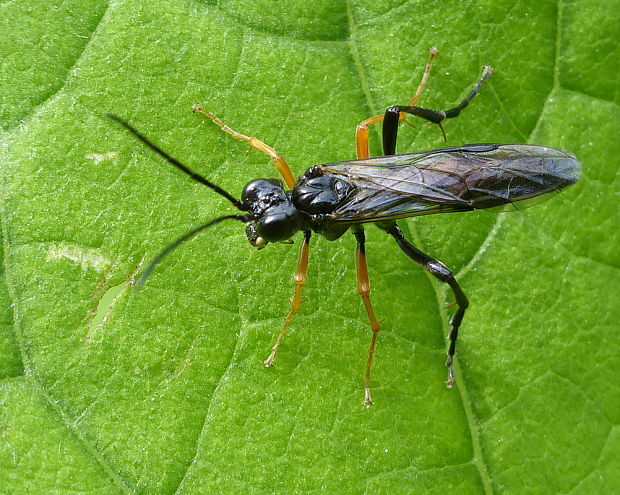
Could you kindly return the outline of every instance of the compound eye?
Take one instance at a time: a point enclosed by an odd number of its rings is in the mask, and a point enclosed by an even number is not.
[[[257,222],[252,222],[247,224],[246,229],[246,235],[251,245],[259,250],[264,248],[268,243],[264,238],[258,235],[257,228]]]
[[[278,242],[287,240],[300,229],[300,219],[297,211],[292,205],[280,206],[271,210],[258,220],[257,229],[257,235],[265,239],[270,242]]]

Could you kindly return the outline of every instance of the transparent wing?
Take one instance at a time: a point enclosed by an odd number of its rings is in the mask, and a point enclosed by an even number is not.
[[[576,182],[580,175],[581,166],[573,155],[564,151],[542,146],[519,144],[473,144],[464,146],[440,148],[432,151],[325,164],[321,167],[325,173],[340,177],[355,187],[352,191],[332,213],[332,220],[355,223],[394,219],[435,213],[490,209],[506,211],[517,208],[514,204],[520,201],[531,204],[542,197]]]

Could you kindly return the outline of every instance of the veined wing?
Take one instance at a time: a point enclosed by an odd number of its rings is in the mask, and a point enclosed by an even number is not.
[[[339,177],[355,187],[352,191],[330,216],[332,221],[358,223],[402,218],[435,213],[465,211],[476,209],[518,209],[516,202],[526,200],[527,206],[532,204],[531,198],[539,199],[574,183],[579,178],[581,166],[574,156],[567,152],[543,146],[520,144],[472,144],[462,146],[441,148],[432,151],[331,163],[320,166],[324,173]]]

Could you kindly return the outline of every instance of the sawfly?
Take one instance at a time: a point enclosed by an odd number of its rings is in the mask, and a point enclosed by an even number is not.
[[[314,231],[332,242],[351,230],[357,241],[356,255],[357,287],[369,318],[372,334],[364,375],[365,405],[371,406],[370,375],[380,324],[374,313],[370,298],[370,286],[366,262],[364,224],[373,223],[392,237],[404,254],[450,288],[455,296],[456,309],[451,318],[446,366],[448,370],[447,387],[455,383],[454,360],[458,331],[469,302],[450,269],[442,263],[421,251],[406,239],[397,223],[400,219],[437,213],[464,212],[479,209],[512,210],[531,205],[575,183],[580,175],[581,166],[572,153],[544,146],[521,144],[482,143],[446,147],[423,152],[396,154],[396,143],[399,124],[408,113],[438,125],[444,136],[443,121],[457,116],[477,94],[482,85],[493,72],[487,67],[464,100],[456,107],[442,111],[417,106],[438,50],[431,49],[428,63],[415,95],[404,105],[390,106],[384,114],[361,121],[356,130],[357,159],[311,166],[296,181],[283,157],[262,141],[236,132],[211,113],[196,105],[194,110],[207,116],[225,132],[270,156],[283,179],[255,179],[245,185],[239,200],[210,181],[186,167],[120,117],[108,115],[169,163],[225,198],[241,213],[225,215],[203,223],[170,244],[155,257],[139,279],[138,286],[142,285],[153,269],[169,252],[202,231],[225,220],[234,220],[244,224],[247,238],[252,246],[262,250],[268,243],[289,242],[298,231],[303,233],[299,258],[294,277],[294,290],[290,310],[264,366],[271,366],[289,324],[300,306],[302,287],[306,279],[311,236]],[[382,122],[383,156],[369,158],[368,126]]]

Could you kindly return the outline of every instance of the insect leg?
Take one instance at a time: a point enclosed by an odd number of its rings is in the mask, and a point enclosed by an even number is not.
[[[265,153],[271,157],[276,167],[282,176],[287,186],[290,188],[294,187],[296,181],[295,180],[285,159],[280,155],[271,147],[254,137],[250,137],[242,134],[235,131],[225,124],[218,118],[210,112],[204,110],[203,108],[196,104],[193,108],[194,111],[204,114],[208,117],[225,132],[231,135],[235,138],[248,142],[250,145],[250,149],[255,148]]]
[[[301,295],[302,287],[306,279],[309,256],[309,244],[311,235],[311,231],[305,231],[303,240],[300,248],[300,252],[297,266],[294,278],[295,284],[294,294],[291,300],[291,308],[285,320],[278,337],[274,345],[268,358],[264,361],[264,365],[268,367],[272,365],[279,347],[286,333],[287,328],[293,317],[301,305]]]
[[[356,131],[356,142],[357,158],[360,159],[368,158],[370,154],[369,149],[368,130],[368,126],[379,122],[383,121],[384,117],[385,116],[381,115],[367,119],[363,121],[357,126]]]
[[[460,113],[478,93],[481,86],[492,73],[493,69],[486,65],[481,76],[465,99],[457,106],[448,110],[442,111],[409,105],[401,106],[392,106],[386,110],[382,132],[384,153],[386,155],[396,155],[396,140],[398,129],[398,125],[402,118],[403,112],[418,116],[438,125],[445,139],[447,139],[442,125],[442,121],[448,118],[453,118],[459,115]]]
[[[456,299],[457,309],[450,321],[451,328],[449,336],[450,343],[446,365],[449,369],[449,375],[446,385],[449,389],[455,382],[455,377],[453,365],[453,361],[458,333],[459,327],[462,321],[465,311],[469,304],[468,300],[453,275],[452,271],[447,268],[444,264],[432,258],[419,250],[405,239],[403,233],[395,223],[387,232],[392,235],[403,252],[439,280],[448,284],[451,288]]]
[[[380,122],[384,120],[384,115],[380,115],[362,121],[356,128],[356,138],[357,158],[369,158],[368,126]],[[407,106],[415,105],[419,100],[422,92],[430,75],[433,64],[438,52],[437,48],[431,48],[429,51],[429,60],[426,66],[424,73],[414,96],[407,102]],[[401,113],[399,116],[399,122],[405,118],[405,113]]]
[[[367,268],[365,252],[365,235],[363,229],[358,226],[354,232],[354,234],[357,240],[356,259],[357,285],[358,292],[361,296],[367,312],[372,332],[371,342],[369,348],[369,352],[364,376],[365,398],[363,404],[367,407],[372,406],[372,400],[370,390],[370,373],[376,346],[377,335],[380,328],[380,323],[376,318],[370,300],[370,285]]]

